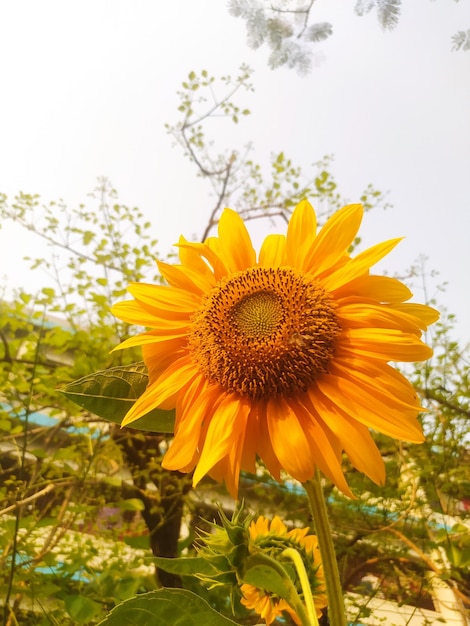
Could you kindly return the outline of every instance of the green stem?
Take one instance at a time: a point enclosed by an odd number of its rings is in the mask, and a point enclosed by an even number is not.
[[[325,500],[322,488],[318,468],[315,477],[303,484],[308,496],[321,555],[328,602],[328,615],[330,626],[347,626],[345,614],[343,595],[339,576],[339,572],[328,517]]]
[[[281,553],[292,560],[296,568],[301,585],[309,620],[310,626],[319,626],[311,589],[304,563],[299,553],[293,548],[287,548]]]

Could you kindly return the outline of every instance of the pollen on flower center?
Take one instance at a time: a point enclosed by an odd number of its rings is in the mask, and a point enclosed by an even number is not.
[[[254,267],[226,277],[220,281],[207,295],[193,318],[189,344],[191,354],[203,374],[211,381],[217,382],[228,392],[235,392],[252,399],[266,399],[283,395],[289,396],[306,390],[320,374],[325,373],[335,349],[336,340],[341,330],[335,311],[333,299],[312,277],[287,267],[275,268]]]

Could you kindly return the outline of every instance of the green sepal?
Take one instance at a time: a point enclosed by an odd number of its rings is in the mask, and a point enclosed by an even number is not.
[[[239,507],[235,509],[231,520],[228,519],[220,506],[219,509],[219,514],[223,527],[227,534],[231,544],[235,546],[248,546],[249,536],[248,526],[252,519],[252,516],[248,515],[242,521],[241,519],[244,509],[244,502],[242,501]]]

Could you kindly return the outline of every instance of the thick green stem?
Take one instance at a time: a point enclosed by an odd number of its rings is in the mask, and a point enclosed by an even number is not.
[[[328,615],[330,626],[347,626],[345,614],[343,595],[339,577],[339,572],[328,517],[324,495],[322,490],[320,478],[318,470],[317,470],[314,478],[308,481],[303,485],[307,493],[313,518],[320,551],[322,559],[322,563],[325,580],[328,603]]]

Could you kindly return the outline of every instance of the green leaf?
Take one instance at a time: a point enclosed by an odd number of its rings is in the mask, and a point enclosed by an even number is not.
[[[83,232],[83,243],[85,246],[89,244],[95,237],[95,233],[91,231],[87,231]]]
[[[181,589],[162,589],[144,594],[139,595],[116,606],[105,619],[97,626],[164,626],[168,625],[175,626],[233,626],[237,623],[217,613],[204,599],[189,591]]]
[[[58,585],[49,581],[44,581],[42,578],[40,585],[40,593],[45,597],[51,598],[57,594],[61,591],[61,587]]]
[[[135,498],[130,498],[122,500],[118,504],[119,508],[123,510],[130,511],[141,511],[145,508],[143,503],[141,499]]]
[[[0,430],[7,431],[7,432],[11,430],[11,426],[12,426],[10,419],[0,418]]]
[[[230,564],[224,555],[218,555],[210,558],[204,557],[195,557],[175,558],[155,557],[154,560],[156,566],[164,571],[182,576],[198,575],[205,576],[213,576],[223,572],[227,572],[231,570]]]
[[[30,300],[31,302],[32,297],[31,295],[23,292],[22,291],[19,295],[20,299],[26,304],[29,304]]]
[[[125,536],[122,541],[127,545],[134,549],[138,549],[145,550],[149,549],[149,535],[139,535],[137,536]]]
[[[66,385],[61,391],[68,399],[98,416],[116,423],[120,424],[123,418],[134,403],[146,389],[148,381],[147,369],[143,361],[125,366],[120,366],[96,372]],[[133,423],[131,427],[136,429],[157,432],[173,433],[174,427],[174,411],[167,411],[155,409]]]
[[[67,611],[76,623],[86,623],[90,621],[99,614],[101,607],[98,603],[82,595],[69,595],[64,598],[64,603]]]

